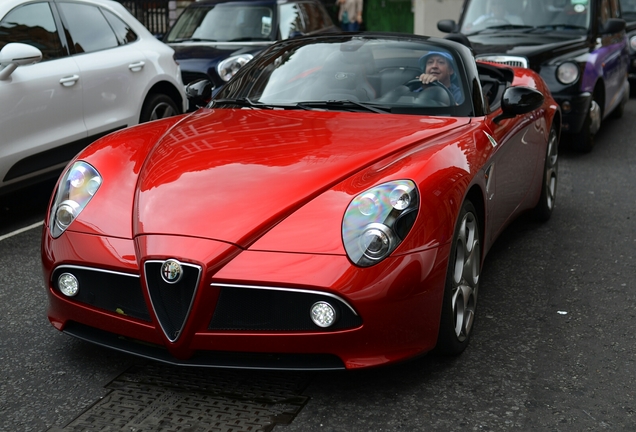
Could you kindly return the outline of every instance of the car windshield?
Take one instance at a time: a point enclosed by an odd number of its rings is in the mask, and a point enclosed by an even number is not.
[[[623,17],[626,21],[631,22],[636,21],[636,0],[620,0],[621,9]]]
[[[242,108],[333,110],[447,115],[470,112],[470,100],[466,96],[467,80],[459,56],[446,47],[429,43],[406,40],[376,39],[370,37],[352,36],[294,40],[272,47],[259,58],[250,62],[245,70],[219,92],[213,102],[215,106],[230,105]],[[436,76],[437,82],[430,85],[423,85],[418,78],[424,71]]]
[[[215,6],[195,7],[187,8],[181,15],[175,25],[167,35],[166,42],[199,41],[225,42],[240,41],[268,41],[274,39],[272,25],[274,13],[272,8],[263,5],[227,4],[220,4]]]
[[[467,5],[461,24],[461,32],[467,35],[492,31],[509,30],[529,31],[542,30],[576,31],[585,32],[590,26],[590,0],[470,0]]]

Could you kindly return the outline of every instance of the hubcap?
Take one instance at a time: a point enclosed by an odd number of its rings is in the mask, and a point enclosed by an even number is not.
[[[452,305],[455,322],[455,332],[459,341],[464,341],[470,333],[474,319],[480,271],[480,247],[477,222],[474,214],[468,212],[462,219],[458,236],[456,240],[456,248],[452,292]]]
[[[164,118],[176,115],[176,113],[170,104],[166,103],[161,103],[156,105],[151,114],[150,120],[155,120]]]
[[[548,209],[553,209],[556,193],[558,170],[558,144],[555,130],[552,131],[549,138],[545,174],[545,186],[547,202]]]
[[[590,125],[590,132],[592,135],[596,134],[599,129],[601,125],[601,109],[599,105],[596,100],[593,100],[591,104],[589,113],[591,122]]]

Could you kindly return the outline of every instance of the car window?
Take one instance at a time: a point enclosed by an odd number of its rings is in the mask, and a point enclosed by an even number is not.
[[[636,0],[620,0],[620,6],[623,18],[624,18],[628,21],[636,21]]]
[[[292,36],[306,32],[305,21],[307,18],[307,11],[297,3],[290,3],[286,4],[279,5],[279,30],[281,39],[286,39]]]
[[[59,8],[65,19],[65,24],[68,28],[72,41],[75,53],[84,53],[93,52],[115,47],[119,45],[117,38],[111,27],[99,8],[89,5],[74,3],[58,3]]]
[[[590,0],[472,0],[467,4],[461,25],[461,32],[469,35],[489,29],[495,29],[521,27],[552,28],[564,31],[586,31],[590,26]],[[604,0],[608,5],[607,14],[610,10],[608,0]]]
[[[295,44],[291,38],[288,44],[250,63],[249,71],[229,88],[224,86],[216,96],[217,100],[243,98],[249,102],[305,108],[340,109],[354,105],[375,104],[390,112],[420,114],[424,112],[445,115],[470,112],[470,100],[466,96],[466,74],[456,54],[444,47],[432,44],[379,39],[367,40],[361,37],[343,43],[340,39],[308,44]],[[436,73],[440,82],[424,86],[418,78],[422,73]]]
[[[229,5],[222,4],[212,7],[194,7],[186,9],[182,14],[166,38],[166,42],[175,42],[192,40],[197,41],[220,41],[224,42],[235,41],[246,41],[273,40],[272,29],[273,11],[270,7],[262,5]]]
[[[323,9],[319,7],[316,3],[307,2],[305,3],[300,3],[301,8],[305,10],[304,16],[306,20],[305,22],[306,24],[305,32],[310,33],[318,31],[328,26],[329,18],[323,13]]]
[[[103,10],[104,15],[115,32],[120,44],[123,45],[135,41],[138,37],[130,27],[123,21],[118,17],[109,11]]]
[[[604,25],[611,16],[611,13],[610,4],[609,0],[601,0],[599,17],[600,23]]]
[[[62,45],[49,4],[42,1],[42,3],[34,3],[18,7],[9,12],[0,22],[0,49],[9,43],[18,42],[28,44],[40,49],[43,56],[43,60],[50,60],[66,56],[67,54]]]

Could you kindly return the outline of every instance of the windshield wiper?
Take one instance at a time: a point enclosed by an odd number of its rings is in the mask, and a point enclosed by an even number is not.
[[[306,109],[324,108],[322,109],[341,109],[346,108],[350,109],[355,108],[377,113],[383,114],[391,111],[391,107],[385,105],[365,103],[348,100],[329,100],[327,101],[312,101],[300,102],[295,105],[299,108]]]
[[[534,28],[533,26],[526,25],[506,24],[501,25],[490,26],[480,30],[470,33],[466,33],[467,36],[470,36],[482,33],[486,31],[493,30],[491,31],[498,30],[530,30]]]
[[[570,30],[568,29],[579,30],[588,30],[586,26],[573,25],[565,23],[558,23],[556,24],[551,24],[547,25],[535,26],[534,29],[539,30],[539,29],[543,30],[558,29],[565,29]]]
[[[264,109],[272,109],[275,107],[272,105],[264,104],[259,102],[255,102],[246,97],[247,98],[225,99],[221,99],[213,100],[213,107],[217,105],[222,104],[237,105],[241,107],[257,108]]]
[[[225,41],[228,42],[254,42],[271,41],[271,39],[270,38],[262,37],[238,37],[240,38],[236,38]]]
[[[218,42],[218,41],[214,39],[196,38],[180,38],[182,39],[177,39],[170,41],[167,42],[169,43],[190,42]]]

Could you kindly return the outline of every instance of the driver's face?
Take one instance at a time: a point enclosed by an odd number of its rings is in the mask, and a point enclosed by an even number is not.
[[[448,86],[450,85],[450,79],[453,72],[452,67],[449,62],[446,58],[438,55],[431,55],[427,60],[425,73],[437,76],[437,79]]]

